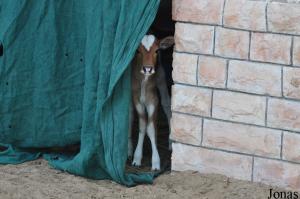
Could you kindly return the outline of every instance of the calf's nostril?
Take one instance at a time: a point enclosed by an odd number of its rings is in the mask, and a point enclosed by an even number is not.
[[[145,74],[151,74],[155,72],[154,68],[151,66],[143,66],[143,68],[142,69]]]

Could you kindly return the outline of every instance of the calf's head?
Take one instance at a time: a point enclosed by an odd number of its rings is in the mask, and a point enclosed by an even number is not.
[[[159,40],[153,35],[145,35],[141,43],[138,48],[137,55],[141,59],[140,72],[144,75],[149,76],[155,74],[155,70],[158,62],[159,52],[161,50],[167,49],[167,48],[171,47],[174,43],[174,39],[172,36]]]

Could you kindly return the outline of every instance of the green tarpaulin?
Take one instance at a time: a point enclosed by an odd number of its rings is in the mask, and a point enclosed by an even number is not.
[[[37,148],[52,147],[62,147],[81,142],[80,153],[73,155],[43,154],[53,167],[75,174],[95,179],[112,179],[120,183],[130,186],[139,183],[151,183],[153,178],[152,173],[126,174],[125,169],[127,154],[128,113],[130,98],[130,70],[128,66],[139,43],[154,19],[160,0],[0,0],[0,41],[3,47],[3,54],[0,59],[0,145],[8,148],[0,153],[0,164],[16,164],[35,159],[42,155]]]

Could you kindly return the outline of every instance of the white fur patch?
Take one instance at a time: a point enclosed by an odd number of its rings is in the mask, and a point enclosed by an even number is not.
[[[142,40],[142,44],[148,52],[149,51],[150,51],[151,48],[155,41],[155,36],[153,35],[145,35]]]
[[[136,109],[139,114],[143,114],[144,112],[144,110],[141,104],[136,104]]]
[[[143,146],[146,130],[146,121],[142,119],[140,119],[139,122],[139,128],[140,128],[138,140],[137,146],[134,154],[134,158],[132,164],[132,165],[136,166],[140,166],[141,165],[141,161],[143,157]]]
[[[152,104],[151,104],[147,107],[148,111],[148,115],[151,116],[152,116],[155,110],[155,106]]]
[[[154,126],[153,122],[150,122],[150,124],[148,124],[147,130],[148,136],[151,142],[152,152],[152,168],[150,169],[155,170],[160,170],[160,159],[156,143],[156,135]]]

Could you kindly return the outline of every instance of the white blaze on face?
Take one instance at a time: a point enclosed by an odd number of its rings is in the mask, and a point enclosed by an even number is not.
[[[155,36],[153,35],[145,35],[142,40],[142,44],[148,52],[149,51],[150,51],[151,48],[155,41]]]

